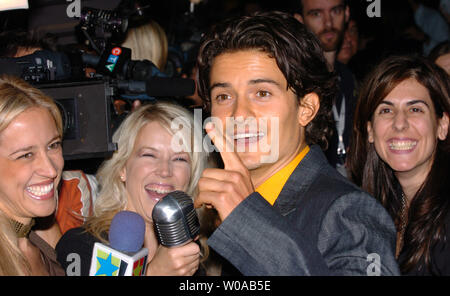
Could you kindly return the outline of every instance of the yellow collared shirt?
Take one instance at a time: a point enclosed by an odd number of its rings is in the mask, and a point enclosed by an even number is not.
[[[256,188],[256,192],[260,193],[272,206],[278,197],[282,189],[290,176],[310,149],[308,145],[293,159],[293,160],[280,170],[273,175],[262,184]]]

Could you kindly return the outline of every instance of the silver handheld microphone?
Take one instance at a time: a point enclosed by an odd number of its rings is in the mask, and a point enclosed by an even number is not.
[[[160,244],[166,247],[172,247],[181,246],[190,242],[199,234],[200,226],[197,214],[194,208],[192,199],[185,193],[181,191],[174,191],[167,195],[155,205],[152,213],[152,217],[157,237]]]

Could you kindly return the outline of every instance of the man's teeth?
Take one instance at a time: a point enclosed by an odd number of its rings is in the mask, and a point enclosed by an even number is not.
[[[413,147],[417,145],[417,141],[397,141],[389,143],[389,147],[394,150],[409,150],[413,148]]]
[[[29,186],[25,189],[29,192],[35,196],[43,196],[49,193],[53,190],[54,186],[54,185],[52,182],[51,184],[40,186]]]
[[[238,134],[234,135],[234,139],[237,140],[247,138],[259,137],[263,137],[264,135],[264,133],[246,133],[242,134]]]

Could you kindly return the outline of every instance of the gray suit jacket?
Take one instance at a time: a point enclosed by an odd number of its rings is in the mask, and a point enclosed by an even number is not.
[[[329,165],[324,155],[318,146],[312,145],[310,150],[287,181],[273,207],[257,192],[253,193],[238,205],[207,240],[210,246],[245,275],[400,275],[395,258],[396,229],[390,216],[378,201],[348,181]]]

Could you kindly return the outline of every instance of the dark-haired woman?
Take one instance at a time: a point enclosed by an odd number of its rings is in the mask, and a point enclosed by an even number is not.
[[[353,137],[349,162],[350,175],[353,181],[378,199],[386,208],[394,220],[397,227],[397,256],[402,273],[414,275],[450,275],[450,184],[449,180],[450,164],[450,145],[449,126],[450,102],[450,82],[445,72],[437,66],[423,57],[391,57],[383,61],[371,74],[361,90],[355,116]]]

